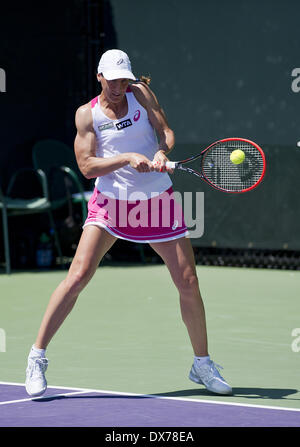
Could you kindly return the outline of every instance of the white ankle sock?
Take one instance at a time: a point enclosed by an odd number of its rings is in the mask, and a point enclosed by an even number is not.
[[[194,361],[195,365],[199,366],[199,367],[201,366],[209,360],[210,360],[210,356],[209,355],[207,356],[198,356],[200,357],[194,356]]]
[[[33,345],[29,354],[30,357],[39,357],[44,358],[45,356],[46,349],[41,349],[37,348]]]

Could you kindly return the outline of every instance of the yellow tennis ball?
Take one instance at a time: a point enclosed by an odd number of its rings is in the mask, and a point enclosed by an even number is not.
[[[231,152],[230,159],[233,164],[240,164],[244,162],[245,158],[245,154],[242,150],[238,149]]]

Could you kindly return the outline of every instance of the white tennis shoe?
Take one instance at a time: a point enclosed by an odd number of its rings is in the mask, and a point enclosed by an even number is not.
[[[33,397],[37,397],[43,395],[47,388],[47,382],[45,377],[45,373],[47,369],[48,365],[48,358],[32,357],[28,357],[28,365],[26,371],[26,378],[25,387],[28,394]]]
[[[214,393],[221,394],[232,394],[232,389],[227,383],[223,377],[219,374],[218,368],[224,369],[219,365],[215,364],[212,360],[208,360],[200,366],[193,364],[189,375],[189,379],[199,384],[203,384],[208,390]]]

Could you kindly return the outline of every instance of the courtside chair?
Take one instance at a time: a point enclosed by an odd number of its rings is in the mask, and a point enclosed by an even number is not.
[[[8,185],[6,193],[4,195],[0,186],[0,208],[2,216],[2,224],[4,248],[5,270],[7,274],[11,274],[11,260],[10,253],[9,230],[9,223],[10,217],[27,215],[31,214],[46,213],[48,214],[50,227],[53,231],[55,244],[58,256],[62,257],[61,249],[52,213],[51,204],[49,198],[45,174],[40,170],[35,170],[31,168],[23,168],[14,173]],[[13,197],[14,193],[13,192],[15,186],[22,175],[22,185],[26,184],[26,179],[28,175],[30,177],[35,176],[39,183],[41,195],[31,198],[23,198]]]
[[[52,189],[56,187],[51,179],[53,179],[53,172],[56,170],[62,171],[71,181],[72,185],[71,194],[72,203],[80,203],[82,212],[82,223],[84,222],[87,216],[87,203],[92,194],[92,191],[86,191],[80,178],[81,174],[77,166],[74,152],[64,143],[54,139],[46,139],[38,142],[33,146],[32,153],[33,165],[35,169],[40,169],[45,173],[48,184],[48,189],[50,192],[50,199],[52,203],[52,208],[55,209],[61,205],[56,203],[55,196],[51,194]]]

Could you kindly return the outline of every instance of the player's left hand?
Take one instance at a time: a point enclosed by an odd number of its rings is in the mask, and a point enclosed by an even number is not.
[[[160,151],[157,151],[152,161],[153,170],[157,172],[166,172],[173,173],[173,170],[169,168],[166,167],[166,162],[169,161],[165,154],[166,153],[162,150],[158,150]]]

